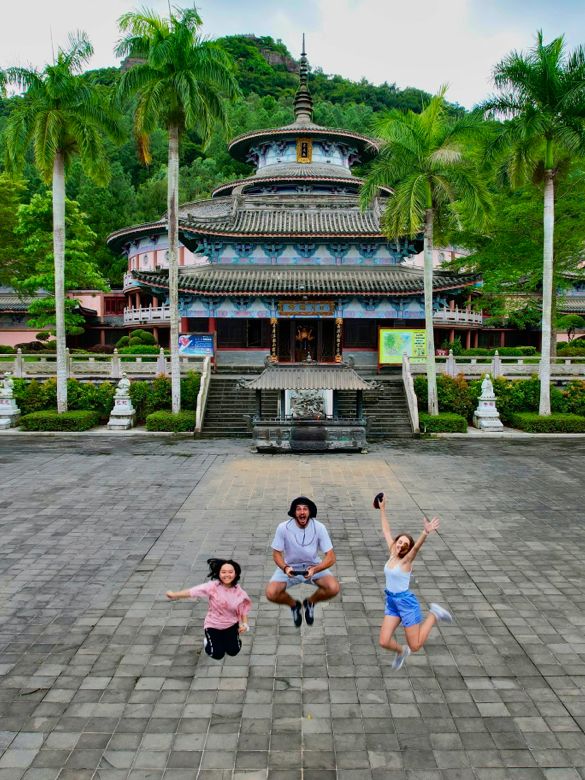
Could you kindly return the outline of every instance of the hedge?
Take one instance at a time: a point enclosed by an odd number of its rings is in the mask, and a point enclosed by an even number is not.
[[[454,432],[467,433],[467,419],[461,415],[452,413],[441,413],[437,416],[433,416],[427,413],[419,413],[419,426],[421,433],[450,432]]]
[[[27,431],[84,431],[96,426],[99,422],[99,416],[96,412],[87,410],[69,411],[60,414],[54,410],[36,412],[22,416],[19,421],[20,427]]]
[[[552,414],[549,416],[540,416],[536,413],[524,412],[512,414],[510,420],[510,424],[514,427],[532,433],[585,433],[585,416],[570,414]]]
[[[194,411],[182,411],[176,414],[166,410],[161,410],[148,415],[146,419],[146,430],[151,431],[178,432],[193,432],[195,425],[195,419],[196,415]]]
[[[97,412],[102,423],[107,422],[112,408],[116,385],[110,382],[94,383],[82,383],[74,379],[69,379],[67,384],[68,394],[68,409],[73,410],[89,410]],[[171,408],[171,380],[167,377],[159,376],[153,382],[133,381],[130,387],[130,396],[137,413],[137,422],[143,423],[148,415],[156,411]],[[56,379],[52,378],[41,382],[16,378],[14,382],[14,397],[23,416],[37,411],[55,411],[57,404]],[[184,411],[195,411],[200,382],[200,375],[190,371],[181,381],[181,403]]]
[[[508,380],[503,378],[494,379],[493,384],[496,397],[496,403],[502,422],[508,425],[512,415],[518,412],[538,412],[540,396],[540,381],[536,376],[529,379]],[[481,392],[481,379],[469,381],[462,375],[453,378],[446,375],[438,375],[437,380],[437,391],[440,412],[448,412],[462,415],[471,423]],[[550,386],[552,413],[585,415],[585,381],[575,379],[562,387]],[[427,408],[427,376],[417,376],[413,381],[420,411],[424,412]]]

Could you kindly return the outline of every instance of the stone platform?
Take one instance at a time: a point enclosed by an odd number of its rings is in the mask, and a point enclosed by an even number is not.
[[[27,436],[3,433],[0,439],[2,545],[0,549],[0,780],[492,780],[576,780],[585,776],[585,537],[582,484],[584,441],[447,439],[403,442],[362,455],[327,454],[268,457],[250,453],[247,442],[179,440],[162,436]],[[422,512],[442,517],[441,533],[428,541],[415,565],[413,588],[423,603],[435,600],[453,610],[457,624],[436,629],[427,645],[397,674],[390,669],[392,656],[377,646],[382,610],[382,569],[386,555],[371,497],[380,489],[389,495],[389,514],[397,530],[417,532]],[[333,538],[342,595],[317,611],[315,626],[294,629],[289,612],[265,601],[262,589],[273,568],[269,547],[275,525],[284,518],[291,496],[313,496]],[[164,590],[203,582],[210,555],[234,556],[243,566],[243,584],[255,603],[240,656],[216,664],[201,653],[204,604],[167,603]]]

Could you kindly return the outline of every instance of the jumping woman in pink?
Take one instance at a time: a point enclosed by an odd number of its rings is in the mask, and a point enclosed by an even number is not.
[[[168,599],[173,600],[190,598],[194,599],[201,598],[207,599],[209,603],[208,611],[204,623],[204,648],[207,655],[216,660],[222,659],[224,655],[235,656],[240,652],[241,646],[240,634],[249,629],[248,614],[251,607],[251,601],[247,594],[238,584],[241,574],[241,566],[234,560],[208,559],[210,582],[180,591],[168,591],[166,595]]]
[[[391,667],[396,670],[400,669],[410,654],[420,649],[426,641],[434,625],[440,621],[452,624],[453,618],[449,612],[437,604],[431,603],[429,613],[424,620],[417,597],[409,589],[413,561],[428,536],[439,528],[439,519],[435,517],[430,521],[423,519],[424,530],[416,541],[409,534],[403,534],[393,537],[386,514],[384,494],[378,494],[373,505],[380,509],[381,528],[389,549],[390,556],[384,568],[386,584],[385,591],[386,601],[384,617],[380,632],[379,643],[383,648],[395,651],[396,655]],[[392,637],[401,622],[405,633],[407,644],[402,646]]]

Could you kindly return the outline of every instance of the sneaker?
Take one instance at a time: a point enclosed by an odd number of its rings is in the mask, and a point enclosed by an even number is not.
[[[453,617],[450,612],[445,609],[439,605],[435,603],[431,603],[429,606],[431,614],[434,614],[437,619],[437,621],[452,624],[454,621]]]
[[[314,614],[315,608],[314,604],[308,601],[308,599],[304,599],[303,603],[305,618],[307,625],[313,625],[314,621]]]
[[[291,611],[295,627],[300,627],[302,623],[302,605],[300,601],[296,601],[295,606],[291,607]]]
[[[397,654],[392,664],[392,669],[396,671],[402,668],[405,662],[411,654],[411,651],[408,645],[404,645],[403,649],[401,653]]]

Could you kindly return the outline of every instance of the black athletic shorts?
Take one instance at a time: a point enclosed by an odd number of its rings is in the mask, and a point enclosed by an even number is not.
[[[208,628],[204,629],[205,637],[205,652],[215,660],[219,660],[223,658],[226,653],[230,656],[235,656],[240,652],[241,646],[241,641],[239,635],[239,623],[235,623],[230,627],[226,629],[222,629]]]

